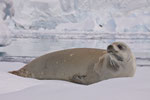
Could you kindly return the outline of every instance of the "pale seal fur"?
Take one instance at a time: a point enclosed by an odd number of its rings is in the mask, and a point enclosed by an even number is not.
[[[111,78],[122,77],[131,77],[134,75],[136,68],[135,58],[132,53],[130,49],[125,43],[119,42],[115,42],[113,43],[107,47],[107,50],[88,48],[80,48],[64,50],[51,53],[42,56],[34,60],[19,70],[10,72],[10,73],[25,77],[29,77],[38,79],[49,80],[63,80],[77,83],[82,84],[86,84],[86,85],[94,83]]]

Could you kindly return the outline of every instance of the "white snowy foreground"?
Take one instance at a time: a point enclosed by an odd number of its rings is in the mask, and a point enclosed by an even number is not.
[[[39,80],[27,78],[24,78],[9,74],[8,71],[18,69],[24,65],[24,64],[20,63],[16,63],[0,62],[0,100],[150,100],[150,68],[146,67],[138,67],[137,70],[136,74],[134,78],[119,78],[106,80],[92,85],[86,86],[63,81],[49,80]]]

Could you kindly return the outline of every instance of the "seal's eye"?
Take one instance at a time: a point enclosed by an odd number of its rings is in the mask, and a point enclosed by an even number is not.
[[[121,50],[124,48],[120,45],[117,45],[117,47]]]

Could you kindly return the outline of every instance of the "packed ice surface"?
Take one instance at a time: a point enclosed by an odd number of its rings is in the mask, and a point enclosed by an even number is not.
[[[28,0],[13,0],[13,2],[10,1],[12,0],[1,0],[4,1],[9,1],[8,4],[10,5],[10,9],[8,9],[6,14],[6,9],[5,12],[5,16],[12,17],[14,14],[14,16],[11,21],[8,21],[9,25],[12,29],[32,29],[36,30],[41,29],[45,29],[59,31],[89,31],[110,32],[149,32],[150,30],[150,0],[81,0]],[[9,7],[5,7],[5,9],[7,8]]]
[[[49,99],[56,100],[83,100],[98,100],[100,99],[107,100],[149,100],[150,98],[150,72],[150,68],[146,67],[138,67],[137,70],[135,77],[129,78],[118,78],[106,80],[92,85],[86,86],[63,81],[53,80],[38,80],[29,78],[25,78],[13,75],[12,75],[7,71],[15,70],[21,68],[24,64],[20,63],[16,63],[0,62],[0,99],[5,100],[35,100],[42,100],[40,99],[49,100]]]

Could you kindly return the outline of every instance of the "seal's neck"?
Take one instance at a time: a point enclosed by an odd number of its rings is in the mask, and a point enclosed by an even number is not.
[[[107,66],[108,68],[114,71],[118,71],[119,69],[119,65],[115,58],[114,58],[110,55],[108,55],[107,60],[108,61]]]

